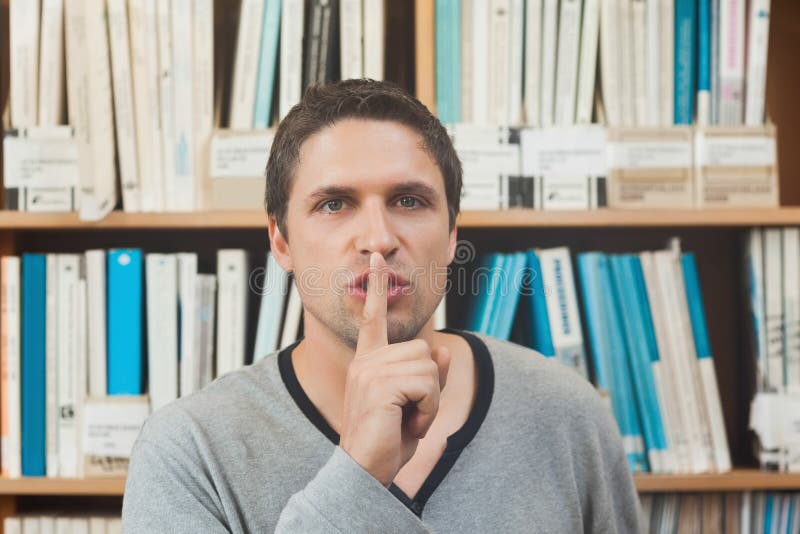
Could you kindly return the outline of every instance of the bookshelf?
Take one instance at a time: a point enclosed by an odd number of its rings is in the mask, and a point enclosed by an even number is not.
[[[698,259],[727,430],[736,469],[727,474],[678,475],[634,475],[640,493],[767,490],[800,490],[800,474],[778,474],[753,470],[747,432],[747,407],[752,390],[747,378],[751,375],[742,281],[741,242],[745,229],[752,226],[800,225],[800,105],[796,99],[800,89],[800,73],[795,64],[800,45],[800,3],[795,0],[772,0],[767,88],[767,109],[778,130],[781,207],[773,209],[736,208],[715,210],[581,211],[464,211],[458,219],[459,238],[471,240],[480,252],[491,250],[511,251],[533,246],[569,245],[577,252],[598,249],[617,252],[661,247],[668,236],[681,236],[686,250],[695,251]],[[138,246],[154,251],[197,250],[208,256],[212,249],[235,246],[261,252],[266,239],[266,215],[255,198],[253,210],[180,213],[125,213],[117,211],[96,223],[81,222],[76,214],[37,214],[0,211],[0,255],[42,251],[77,252],[91,247]],[[57,497],[74,497],[89,509],[95,499],[123,496],[124,479],[0,479],[0,519],[34,503],[38,507]],[[387,77],[410,89],[414,88],[413,49],[413,0],[391,1],[387,16],[400,30],[387,34]],[[2,53],[0,73],[0,103],[5,102],[8,94],[8,0],[1,0]],[[458,302],[449,307],[449,321],[455,326],[463,324],[465,307]],[[400,54],[395,62],[388,60],[392,54]]]

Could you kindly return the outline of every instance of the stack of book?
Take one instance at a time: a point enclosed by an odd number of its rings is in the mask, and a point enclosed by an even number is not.
[[[584,377],[592,376],[602,395],[607,399],[618,424],[631,469],[638,472],[677,473],[725,472],[732,468],[695,259],[691,253],[681,253],[675,243],[670,249],[636,254],[608,255],[597,251],[577,255],[577,274],[573,275],[573,264],[568,248],[536,249],[510,254],[491,254],[484,257],[472,280],[477,280],[477,296],[471,303],[467,328],[524,344],[577,370]],[[593,360],[589,373],[585,347]],[[581,309],[588,337],[584,340]],[[574,281],[577,276],[580,294]]]
[[[117,534],[122,532],[122,526],[120,517],[93,516],[56,513],[39,515],[29,513],[6,517],[3,522],[3,533],[9,534]]]
[[[729,534],[752,533],[793,534],[800,531],[800,493],[768,492],[746,492],[690,494],[653,494],[641,496],[643,515],[642,532],[656,534],[668,532],[724,533]]]

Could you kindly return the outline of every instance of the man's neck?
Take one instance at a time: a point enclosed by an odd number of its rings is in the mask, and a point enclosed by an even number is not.
[[[299,382],[312,402],[336,432],[340,433],[341,411],[348,368],[354,357],[354,350],[323,326],[308,317],[304,323],[304,338],[292,351],[292,363]],[[436,332],[433,327],[433,318],[420,331],[415,339],[425,339],[431,347],[444,343],[445,334]],[[451,365],[459,355],[451,351]]]

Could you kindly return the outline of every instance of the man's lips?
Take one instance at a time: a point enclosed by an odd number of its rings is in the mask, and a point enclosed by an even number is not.
[[[406,278],[391,271],[385,271],[388,277],[387,298],[387,304],[391,304],[406,294],[410,286],[409,282]],[[348,285],[348,289],[349,293],[361,301],[366,301],[367,287],[369,276],[369,269],[356,277],[352,283]]]

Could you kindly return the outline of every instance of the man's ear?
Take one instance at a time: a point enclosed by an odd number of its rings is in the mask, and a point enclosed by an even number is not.
[[[270,215],[268,221],[268,229],[270,244],[270,249],[271,253],[282,268],[287,272],[293,271],[293,267],[288,242],[279,229],[275,216]]]
[[[450,232],[448,248],[448,265],[452,263],[454,259],[457,246],[457,227],[455,224]]]

